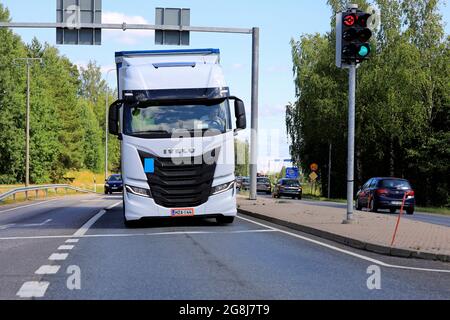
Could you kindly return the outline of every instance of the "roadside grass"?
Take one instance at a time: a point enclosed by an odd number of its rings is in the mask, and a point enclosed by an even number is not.
[[[416,207],[416,211],[419,212],[429,213],[433,214],[437,214],[441,215],[450,216],[450,208],[442,207]]]

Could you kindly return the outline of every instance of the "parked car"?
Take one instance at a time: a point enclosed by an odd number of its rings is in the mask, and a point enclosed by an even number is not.
[[[241,186],[240,190],[249,190],[250,188],[250,178],[248,177],[243,177],[242,179]]]
[[[239,190],[242,188],[242,179],[244,179],[240,176],[237,176],[236,179],[236,189]]]
[[[377,212],[381,209],[388,209],[394,214],[402,205],[403,199],[406,195],[406,199],[404,207],[408,215],[413,215],[415,208],[415,193],[408,180],[395,178],[372,178],[363,185],[358,192],[356,198],[356,210],[362,210],[363,208],[367,208],[372,212]]]
[[[302,199],[302,191],[303,193],[302,187],[299,181],[294,179],[280,179],[274,188],[273,196],[274,198],[289,197],[296,199],[296,198],[300,200]]]
[[[111,175],[105,182],[105,194],[111,194],[115,192],[123,192],[123,185],[122,176],[120,175]]]
[[[257,180],[257,192],[263,192],[269,195],[272,193],[272,188],[271,183],[269,178],[263,177],[258,177]]]

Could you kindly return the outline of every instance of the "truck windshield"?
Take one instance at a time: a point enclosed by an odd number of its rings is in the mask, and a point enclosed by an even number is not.
[[[230,127],[230,123],[229,104],[227,100],[222,103],[213,105],[203,105],[199,104],[191,105],[150,105],[138,108],[130,106],[126,106],[124,110],[124,134],[139,137],[170,137],[174,134],[186,132],[192,133],[200,131],[201,132],[209,131],[220,133],[225,133]]]

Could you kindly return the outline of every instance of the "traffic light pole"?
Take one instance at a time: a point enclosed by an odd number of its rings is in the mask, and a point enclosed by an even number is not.
[[[344,221],[345,224],[350,224],[354,222],[353,213],[353,207],[354,185],[354,165],[355,143],[355,122],[356,110],[355,112],[356,104],[356,72],[357,68],[355,63],[352,63],[349,67],[349,101],[348,124],[348,138],[347,181],[347,217]]]

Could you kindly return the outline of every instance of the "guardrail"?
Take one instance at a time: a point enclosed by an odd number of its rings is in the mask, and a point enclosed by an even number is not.
[[[75,187],[70,185],[64,184],[56,184],[52,185],[46,185],[26,187],[22,187],[13,189],[6,192],[0,195],[0,203],[8,198],[13,197],[14,202],[16,199],[16,195],[19,193],[25,193],[26,199],[29,199],[28,194],[31,192],[35,192],[35,198],[37,199],[39,195],[39,191],[45,191],[45,198],[48,198],[48,190],[55,190],[56,195],[59,188],[60,189],[64,189],[67,194],[67,190],[71,190],[82,193],[96,193],[96,192]]]

